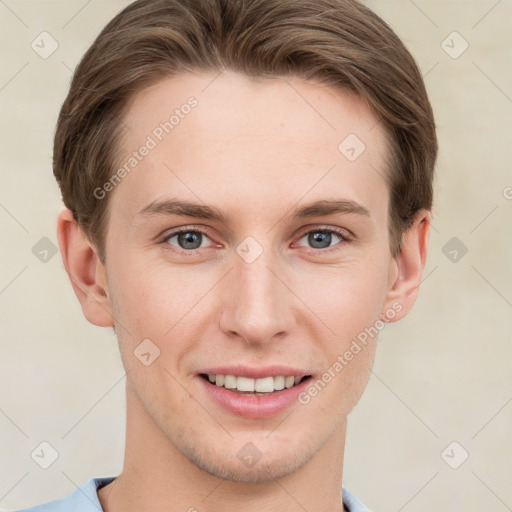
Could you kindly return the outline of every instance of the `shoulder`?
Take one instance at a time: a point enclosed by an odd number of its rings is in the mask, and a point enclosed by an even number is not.
[[[111,482],[116,477],[100,477],[96,478],[92,478],[84,483],[67,496],[53,501],[12,512],[74,512],[79,510],[81,512],[102,512],[102,508],[97,495],[97,490]]]
[[[97,490],[113,481],[116,477],[99,477],[97,478],[91,478],[67,496],[53,501],[27,508],[18,510],[12,512],[69,512],[80,507],[80,512],[103,512],[97,494]],[[350,512],[371,512],[356,496],[346,489],[344,487],[342,492],[344,507]]]
[[[349,512],[371,512],[371,510],[366,507],[362,502],[362,501],[349,491],[345,488],[342,488],[342,494],[343,502],[345,509]]]

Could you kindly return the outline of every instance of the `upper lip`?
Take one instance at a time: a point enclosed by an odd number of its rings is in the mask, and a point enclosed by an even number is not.
[[[286,376],[303,377],[311,374],[306,371],[297,368],[293,368],[285,366],[275,365],[263,367],[251,367],[239,364],[241,365],[216,367],[199,370],[198,374],[228,375],[241,376],[255,379],[273,376]]]

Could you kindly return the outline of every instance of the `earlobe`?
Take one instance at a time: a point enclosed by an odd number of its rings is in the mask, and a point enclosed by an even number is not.
[[[431,213],[426,210],[421,210],[417,215],[411,227],[403,234],[401,249],[394,262],[397,270],[397,275],[388,292],[385,303],[386,311],[393,309],[393,315],[387,315],[385,311],[382,316],[383,321],[390,322],[396,321],[406,316],[412,308],[417,296],[426,260],[428,249],[428,239],[431,223]]]
[[[111,307],[108,297],[108,290],[105,277],[104,267],[101,263],[96,251],[91,245],[78,225],[69,209],[66,209],[59,214],[57,221],[57,237],[64,266],[85,315],[89,322],[102,327],[112,327],[114,323]]]

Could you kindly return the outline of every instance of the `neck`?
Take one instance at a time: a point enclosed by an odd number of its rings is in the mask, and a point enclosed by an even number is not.
[[[293,512],[312,510],[319,512],[343,512],[341,490],[344,444],[346,432],[346,424],[335,430],[327,441],[310,460],[297,470],[277,479],[269,478],[264,481],[252,482],[237,482],[220,478],[204,471],[178,450],[155,424],[127,383],[127,412],[125,458],[121,474],[111,483],[98,491],[99,500],[105,512],[128,512],[138,510],[194,511],[211,512],[221,510],[225,512],[239,511],[242,506],[244,512],[260,512],[282,510]]]

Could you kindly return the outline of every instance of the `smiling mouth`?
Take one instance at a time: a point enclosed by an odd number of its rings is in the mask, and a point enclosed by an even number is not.
[[[257,396],[266,396],[287,389],[297,386],[302,382],[311,378],[311,375],[306,375],[302,377],[284,376],[267,377],[256,379],[241,376],[227,375],[217,375],[200,373],[199,376],[205,380],[210,384],[217,387],[221,387],[235,393]]]

